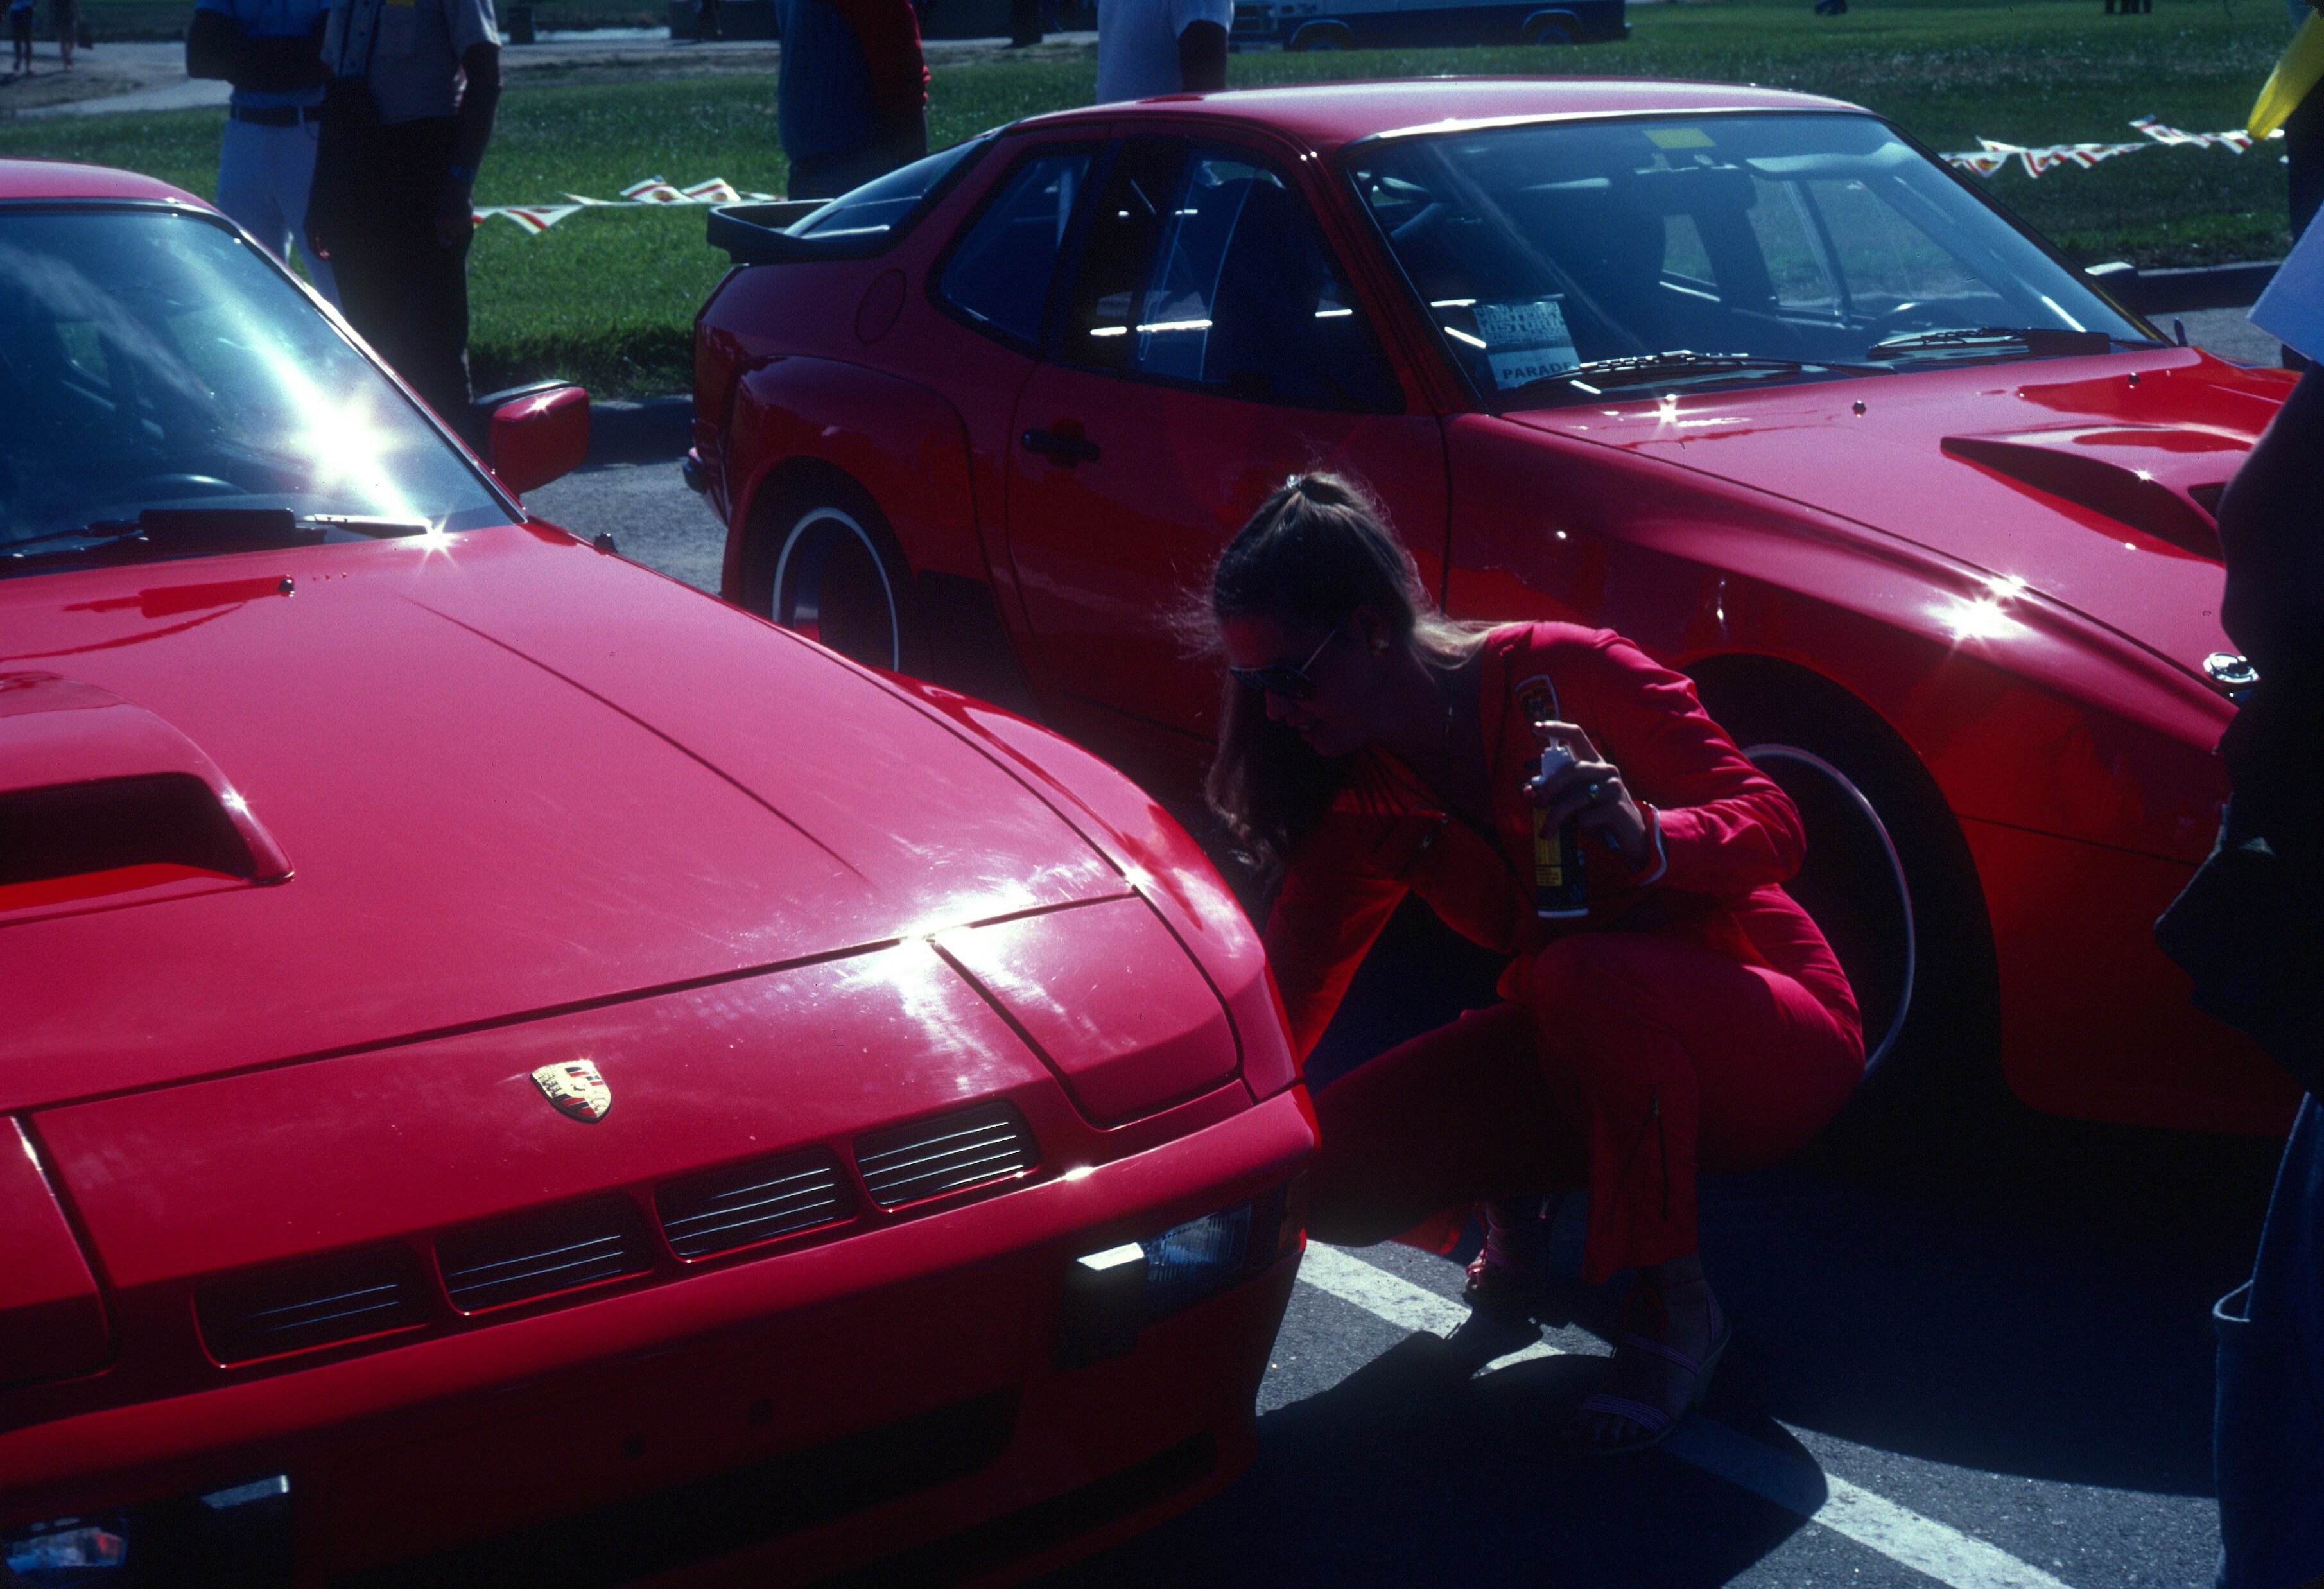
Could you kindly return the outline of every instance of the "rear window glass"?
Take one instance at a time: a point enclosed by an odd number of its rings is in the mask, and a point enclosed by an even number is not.
[[[789,228],[794,236],[832,242],[870,243],[901,232],[928,200],[951,180],[964,172],[991,143],[990,137],[971,140],[914,162],[835,199]]]

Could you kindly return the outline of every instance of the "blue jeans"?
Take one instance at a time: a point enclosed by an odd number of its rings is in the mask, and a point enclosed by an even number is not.
[[[2324,1113],[2312,1095],[2301,1105],[2276,1179],[2251,1280],[2222,1299],[2213,1310],[2218,1335],[2215,1430],[2215,1466],[2223,1545],[2218,1589],[2291,1589],[2324,1575]]]

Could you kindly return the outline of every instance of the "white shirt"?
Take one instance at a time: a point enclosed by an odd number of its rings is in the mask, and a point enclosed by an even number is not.
[[[1184,88],[1179,67],[1178,39],[1189,25],[1207,21],[1231,31],[1233,0],[1099,0],[1096,103],[1107,103],[1182,92]]]
[[[2313,360],[2324,361],[2324,217],[2307,227],[2249,314],[2250,321],[2281,342]]]
[[[390,124],[456,114],[466,84],[460,59],[475,44],[501,45],[493,0],[332,0],[321,55],[326,64],[338,75],[353,75],[363,67],[382,121]]]

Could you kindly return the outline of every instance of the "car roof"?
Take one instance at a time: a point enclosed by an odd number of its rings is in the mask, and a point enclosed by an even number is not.
[[[1782,110],[1862,112],[1862,107],[1817,96],[1731,84],[1603,78],[1479,78],[1340,81],[1179,95],[1082,108],[1030,118],[1022,126],[1045,127],[1093,121],[1128,124],[1145,119],[1227,118],[1274,128],[1324,150],[1384,133],[1533,117]]]
[[[59,161],[0,158],[0,201],[34,199],[84,199],[165,201],[210,208],[193,195],[151,177],[105,167]]]

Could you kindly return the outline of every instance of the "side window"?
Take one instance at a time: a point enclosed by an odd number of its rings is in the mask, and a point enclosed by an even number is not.
[[[1185,152],[1176,140],[1142,138],[1128,140],[1114,162],[1093,210],[1084,254],[1066,321],[1061,355],[1065,362],[1104,370],[1123,370],[1129,356],[1132,299],[1168,200],[1171,181]]]
[[[1692,215],[1680,211],[1664,217],[1665,242],[1662,273],[1665,279],[1676,278],[1700,293],[1714,287],[1714,270],[1709,254]]]
[[[1804,184],[1812,199],[1827,222],[1852,307],[1860,315],[1883,316],[1913,303],[1982,301],[1986,306],[1974,311],[1997,324],[2008,310],[2001,300],[1926,234],[1881,199],[1863,179],[1813,180]]]
[[[1778,309],[1836,318],[1841,308],[1821,236],[1798,188],[1794,183],[1754,179],[1757,199],[1747,213],[1762,254]]]
[[[939,298],[976,324],[1028,346],[1038,344],[1057,256],[1093,158],[1088,150],[1028,155],[998,186],[996,192],[955,245],[941,273],[936,290]]]
[[[1153,152],[1132,147],[1101,205],[1074,323],[1068,328],[1067,356],[1131,374],[1205,386],[1236,397],[1315,408],[1391,412],[1401,405],[1398,388],[1304,205],[1274,171],[1234,153],[1194,149],[1162,165]],[[1141,244],[1135,264],[1127,243],[1134,236]],[[1121,232],[1116,240],[1102,236],[1109,221]]]

